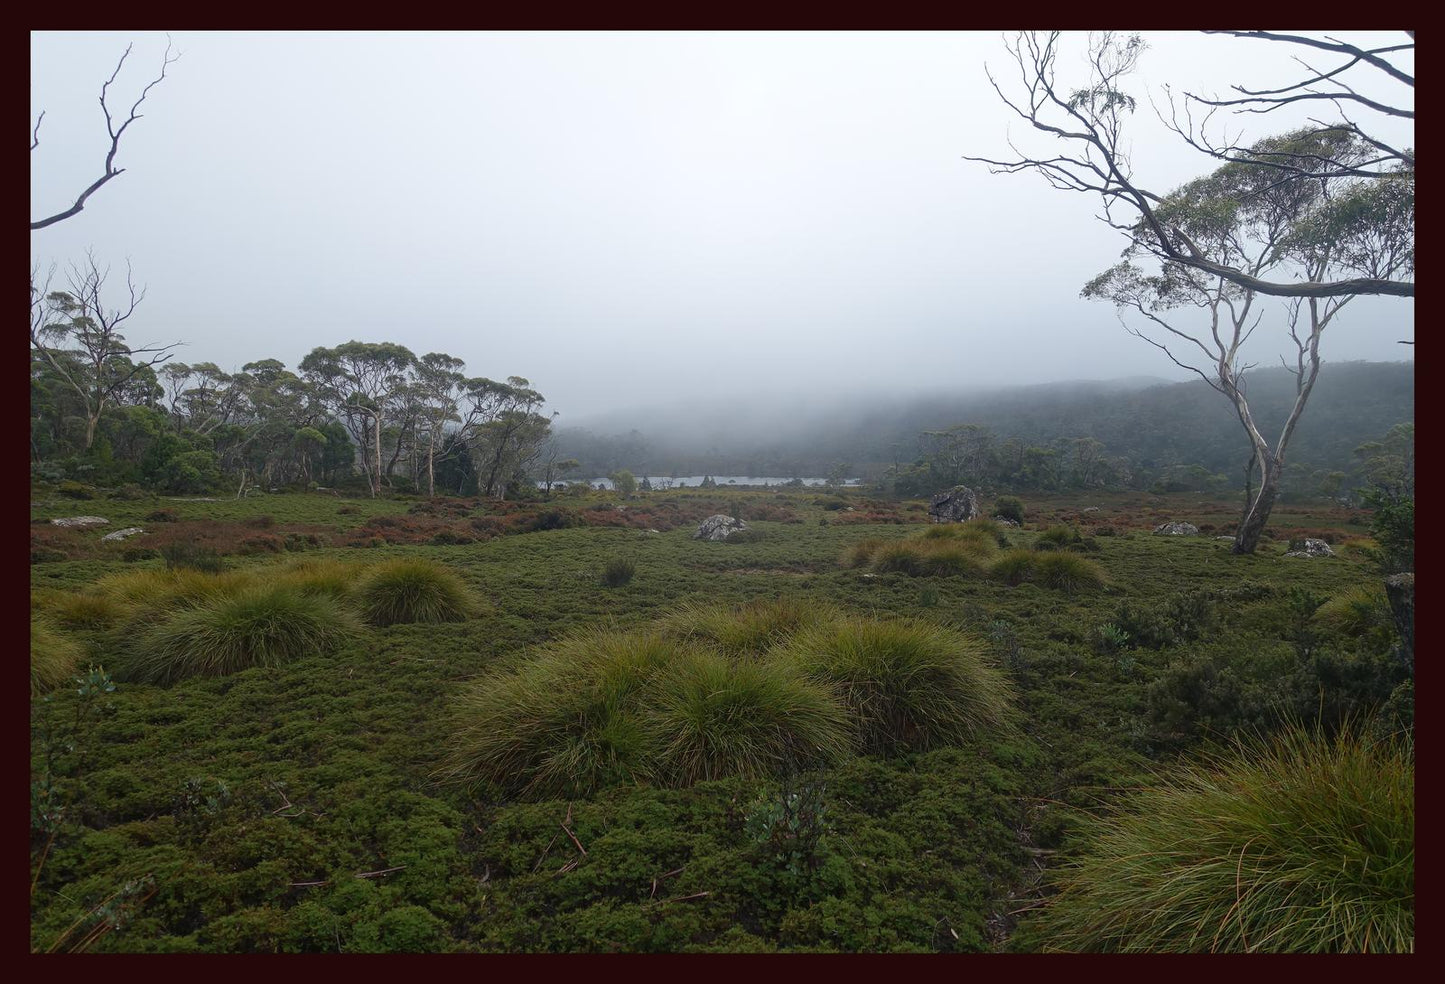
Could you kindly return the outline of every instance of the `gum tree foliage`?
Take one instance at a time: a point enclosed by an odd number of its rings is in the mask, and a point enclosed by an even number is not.
[[[1342,171],[1370,161],[1374,149],[1353,134],[1339,129],[1304,129],[1252,145],[1249,160],[1227,163],[1210,175],[1187,184],[1155,203],[1153,214],[1186,237],[1196,251],[1216,266],[1243,271],[1252,282],[1292,272],[1310,283],[1328,282],[1340,269],[1363,270],[1386,279],[1413,265],[1413,178],[1402,175],[1361,184]],[[1323,331],[1354,295],[1296,297],[1287,302],[1285,317],[1295,351],[1293,364],[1285,364],[1295,378],[1295,396],[1276,439],[1269,441],[1248,402],[1244,376],[1255,364],[1244,361],[1244,347],[1264,316],[1259,293],[1209,269],[1163,258],[1136,236],[1125,250],[1123,261],[1084,286],[1083,297],[1113,301],[1127,330],[1163,351],[1176,365],[1194,372],[1231,402],[1252,448],[1246,475],[1257,465],[1261,483],[1248,499],[1232,550],[1237,553],[1254,553],[1280,488],[1288,445],[1313,389],[1321,364],[1319,345]],[[1275,157],[1318,164],[1317,172],[1301,166],[1287,172],[1255,162]]]
[[[177,344],[130,346],[121,332],[144,297],[144,289],[137,289],[128,266],[126,281],[127,298],[122,307],[110,307],[103,296],[109,271],[101,269],[90,253],[83,263],[71,266],[66,290],[51,290],[49,276],[39,287],[32,271],[30,303],[30,342],[33,360],[43,363],[43,372],[48,373],[74,396],[84,421],[83,450],[91,450],[103,415],[137,384],[147,384],[147,393],[155,383],[154,367],[166,361]]]
[[[1264,276],[1211,251],[1163,207],[1168,202],[1133,174],[1128,124],[1139,104],[1127,88],[1145,46],[1140,37],[1106,33],[1090,36],[1087,75],[1079,86],[1058,79],[1060,32],[1023,32],[1005,45],[1019,73],[1008,93],[991,71],[987,77],[1004,103],[1051,143],[1044,153],[1028,153],[1010,143],[1014,158],[966,157],[1000,173],[1036,172],[1057,189],[1099,196],[1102,220],[1128,238],[1134,251],[1261,295],[1322,300],[1368,294],[1414,297],[1413,222],[1388,222],[1391,229],[1408,237],[1385,251],[1372,242],[1361,253],[1338,249],[1326,270],[1281,269]],[[1234,98],[1209,98],[1186,92],[1180,97],[1166,87],[1167,113],[1159,111],[1161,120],[1190,146],[1217,162],[1252,165],[1278,179],[1327,179],[1333,181],[1340,207],[1321,211],[1308,235],[1318,241],[1332,233],[1344,233],[1363,246],[1382,210],[1413,209],[1414,152],[1384,140],[1379,124],[1386,119],[1413,119],[1413,76],[1397,66],[1400,54],[1414,49],[1413,31],[1399,43],[1368,50],[1338,39],[1255,31],[1219,33],[1271,43],[1296,55],[1304,73],[1298,82],[1276,89],[1253,89],[1236,84]],[[1262,116],[1297,104],[1321,111],[1309,121],[1314,140],[1270,143],[1220,133],[1214,117],[1222,111],[1238,120]],[[1391,97],[1361,94],[1367,84],[1391,90]],[[1303,57],[1335,59],[1330,66],[1315,67]],[[1399,261],[1380,263],[1392,251]]]

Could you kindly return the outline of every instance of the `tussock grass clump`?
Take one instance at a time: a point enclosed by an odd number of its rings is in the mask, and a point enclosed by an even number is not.
[[[876,537],[871,537],[860,541],[845,549],[840,559],[842,566],[849,568],[865,567],[870,563],[874,555],[882,546],[891,541]]]
[[[432,623],[464,620],[473,609],[473,601],[460,579],[448,569],[429,561],[416,559],[399,559],[379,565],[371,570],[359,589],[358,601],[364,618],[373,625],[382,626],[404,623]]]
[[[32,618],[30,622],[30,691],[32,697],[37,697],[61,685],[75,675],[85,655],[82,646],[74,640],[64,635],[42,619]]]
[[[469,783],[486,780],[527,796],[585,796],[610,783],[645,781],[651,774],[655,751],[652,737],[644,730],[641,715],[645,688],[657,670],[676,659],[685,644],[655,633],[591,630],[557,642],[514,671],[494,671],[477,680],[461,697],[460,715],[464,723],[440,773],[442,778]]]
[[[113,601],[122,611],[116,627],[123,639],[134,643],[140,633],[180,609],[191,607],[216,599],[232,596],[252,585],[255,579],[246,573],[234,571],[217,574],[209,574],[187,569],[133,571],[100,579],[92,588],[96,593]]]
[[[1082,539],[1076,531],[1066,525],[1056,525],[1050,527],[1040,534],[1034,544],[1036,550],[1061,550]]]
[[[47,590],[32,593],[32,611],[40,612],[57,625],[69,629],[101,629],[109,627],[121,618],[126,611],[114,598],[92,591],[80,591],[76,592]]]
[[[1017,586],[1033,577],[1038,556],[1036,552],[1028,549],[1018,548],[1004,552],[990,567],[990,574],[995,578],[1011,586]]]
[[[727,776],[760,778],[824,761],[841,761],[851,750],[848,720],[842,705],[827,685],[803,677],[793,666],[784,663],[736,662],[712,651],[696,651],[684,654],[660,675],[646,722],[657,749],[656,779],[666,784],[682,786]]]
[[[636,565],[631,559],[623,558],[612,558],[604,567],[601,577],[603,585],[607,587],[619,587],[628,584],[635,575]]]
[[[851,714],[860,746],[870,751],[918,750],[955,742],[1007,724],[1012,691],[1004,676],[985,662],[985,645],[948,629],[912,621],[842,618],[801,632],[773,656],[797,667],[812,678],[835,686]]]
[[[902,573],[911,576],[952,576],[982,573],[983,557],[987,555],[981,541],[961,541],[950,539],[911,539],[887,542],[873,554],[872,569],[879,573]]]
[[[825,605],[791,596],[785,596],[775,599],[759,599],[736,608],[716,605],[684,605],[662,620],[662,631],[675,637],[708,643],[730,655],[761,655],[770,648],[785,641],[801,629],[815,625],[835,616],[834,610]]]
[[[1103,571],[1093,562],[1072,552],[1047,552],[1036,555],[1033,578],[1040,585],[1070,594],[1083,590],[1102,587],[1105,582]]]
[[[1413,743],[1407,739],[1374,742],[1347,732],[1331,743],[1319,734],[1293,730],[1269,742],[1241,743],[1229,752],[1176,773],[1134,799],[1127,813],[1088,820],[1094,846],[1064,874],[1063,888],[1036,927],[1053,950],[1141,952],[1409,952],[1414,946],[1414,810]]]
[[[339,599],[348,599],[353,597],[364,569],[359,565],[337,560],[312,558],[296,562],[281,570],[276,576],[278,581],[291,585],[304,595],[323,596]]]
[[[924,540],[947,539],[966,541],[975,541],[988,546],[983,549],[989,549],[996,544],[997,536],[1003,529],[995,522],[988,519],[976,519],[960,523],[940,523],[927,526],[917,537]]]
[[[1393,628],[1393,618],[1385,592],[1378,583],[1359,585],[1328,600],[1317,609],[1313,616],[1314,621],[1329,631],[1352,637],[1361,637],[1377,630]]]
[[[252,587],[175,611],[147,632],[123,671],[129,679],[166,684],[185,677],[227,675],[254,666],[276,666],[304,656],[330,653],[352,638],[359,628],[353,615],[332,599],[301,594],[294,586],[279,584],[267,587]]]

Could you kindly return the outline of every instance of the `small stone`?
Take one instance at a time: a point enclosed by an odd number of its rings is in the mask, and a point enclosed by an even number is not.
[[[101,537],[102,542],[115,542],[122,541],[131,536],[147,533],[144,529],[137,527],[131,527],[118,530],[107,534]]]
[[[1289,545],[1291,549],[1285,553],[1285,556],[1292,557],[1313,558],[1318,557],[1333,557],[1334,553],[1329,544],[1323,540],[1312,538],[1306,538],[1302,540],[1292,540]]]

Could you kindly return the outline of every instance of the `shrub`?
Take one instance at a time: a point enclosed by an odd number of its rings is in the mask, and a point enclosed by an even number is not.
[[[32,697],[37,697],[63,684],[75,675],[84,657],[84,651],[79,643],[65,636],[44,621],[32,617],[30,624],[30,691]]]
[[[1003,496],[996,499],[993,515],[997,517],[1010,520],[1016,523],[1022,524],[1024,520],[1024,506],[1020,499],[1010,496]]]
[[[1035,550],[1058,550],[1066,548],[1081,541],[1081,536],[1069,526],[1057,525],[1049,528],[1039,535],[1035,543]]]
[[[1103,572],[1095,563],[1071,552],[1053,552],[1039,555],[1035,561],[1033,578],[1040,585],[1070,594],[1087,589],[1100,588],[1105,582]]]
[[[602,572],[601,579],[604,586],[611,588],[624,586],[630,582],[634,576],[636,568],[635,562],[626,558],[613,558],[607,562]]]
[[[132,563],[161,558],[161,552],[157,548],[131,546],[123,548],[121,552],[121,558],[123,562]]]
[[[402,623],[459,621],[465,619],[472,607],[468,592],[458,577],[448,569],[429,561],[413,559],[399,559],[378,566],[369,573],[359,590],[359,600],[363,617],[372,625],[385,626]]]
[[[1120,604],[1113,621],[1133,639],[1133,645],[1154,649],[1159,649],[1199,640],[1213,632],[1218,622],[1214,601],[1207,592],[1191,589],[1176,593],[1163,601],[1154,610],[1139,610],[1127,602]]]
[[[275,520],[273,516],[269,515],[259,515],[242,520],[242,524],[247,527],[259,529],[269,529],[275,526]]]
[[[762,531],[755,528],[738,529],[728,534],[722,542],[729,544],[757,543],[766,538]]]
[[[241,542],[238,552],[243,555],[251,555],[267,553],[280,553],[285,551],[285,541],[279,536],[272,534],[261,534],[244,538]]]
[[[1110,817],[1083,817],[1088,852],[1066,870],[1061,891],[1036,926],[1053,949],[1140,952],[1411,952],[1414,947],[1414,808],[1412,741],[1368,741],[1347,732],[1331,743],[1318,733],[1293,730],[1268,743],[1256,740],[1181,771],[1135,797],[1126,813]]]
[[[157,523],[171,523],[179,521],[179,517],[175,509],[163,508],[154,511],[146,515],[145,519],[150,522]]]
[[[1038,557],[1035,551],[1019,548],[1005,552],[991,565],[990,575],[1012,586],[1016,586],[1032,578]]]
[[[844,708],[827,685],[804,677],[790,664],[730,660],[717,652],[697,651],[682,654],[660,674],[644,721],[656,751],[655,778],[668,785],[687,786],[699,781],[735,776],[753,779],[789,772],[822,761],[838,762],[851,751],[849,729]]]
[[[985,663],[985,645],[942,627],[909,621],[880,621],[862,618],[843,618],[806,629],[775,653],[775,658],[791,663],[816,680],[836,686],[853,719],[860,746],[871,752],[889,752],[956,743],[976,734],[1001,727],[1008,721],[1011,689],[1003,675]]]
[[[475,543],[475,538],[467,534],[451,529],[443,529],[434,534],[430,542],[434,545],[444,546],[455,545],[465,545]]]
[[[161,547],[160,552],[169,570],[188,569],[209,573],[220,573],[225,567],[215,548],[200,546],[194,543],[178,541]]]
[[[736,608],[710,605],[686,605],[662,619],[661,630],[669,636],[707,643],[732,656],[759,655],[790,638],[800,630],[836,617],[836,612],[828,606],[791,596],[773,599],[759,599]]]
[[[539,513],[529,528],[533,531],[543,531],[574,528],[586,525],[586,521],[573,510],[552,509]]]
[[[361,511],[359,507],[352,505],[345,505],[337,508],[337,515],[358,515]]]
[[[330,598],[305,595],[288,584],[250,588],[228,596],[223,596],[174,612],[149,631],[124,670],[130,679],[163,684],[191,676],[223,676],[255,666],[274,667],[304,656],[330,653],[348,641],[358,628],[354,618]]]
[[[57,491],[60,495],[80,500],[91,500],[95,498],[97,490],[93,487],[73,480],[62,480],[57,487]]]

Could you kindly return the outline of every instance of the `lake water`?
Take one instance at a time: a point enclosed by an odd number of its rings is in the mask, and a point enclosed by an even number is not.
[[[778,487],[785,486],[794,479],[787,477],[732,476],[712,476],[718,486],[735,486]],[[664,476],[649,476],[648,479],[654,490],[660,490],[670,487],[683,487],[698,488],[706,476],[697,474],[696,476],[682,476],[674,479]],[[601,487],[607,489],[613,489],[613,483],[605,477],[591,478],[585,482],[594,488]],[[812,487],[825,486],[828,482],[823,478],[801,478],[804,485]],[[857,486],[861,484],[861,479],[847,479],[844,484],[850,486]],[[554,488],[567,482],[553,482]],[[637,475],[639,486],[644,478]],[[541,488],[544,483],[537,483]],[[583,480],[573,480],[579,483]]]

